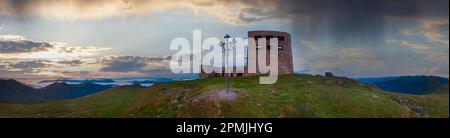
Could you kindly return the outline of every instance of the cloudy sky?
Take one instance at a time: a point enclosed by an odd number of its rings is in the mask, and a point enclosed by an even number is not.
[[[448,77],[449,71],[449,19],[448,0],[88,0],[0,0],[0,77],[13,78],[52,78],[64,77],[73,78],[154,76],[171,74],[167,70],[170,57],[174,52],[169,50],[170,41],[177,37],[192,38],[192,30],[197,29],[202,30],[202,37],[221,37],[225,34],[245,38],[248,30],[272,30],[289,32],[292,36],[295,72],[317,74],[321,74],[326,71],[331,71],[338,75],[355,77],[413,75],[424,74]]]

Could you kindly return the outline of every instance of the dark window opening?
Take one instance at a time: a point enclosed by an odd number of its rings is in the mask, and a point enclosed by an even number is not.
[[[261,38],[263,37],[261,36],[256,36],[254,37],[255,41],[257,41]]]

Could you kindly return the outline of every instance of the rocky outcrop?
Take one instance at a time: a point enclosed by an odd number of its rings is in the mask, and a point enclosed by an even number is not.
[[[394,100],[397,102],[406,109],[410,112],[412,112],[416,114],[417,116],[421,117],[425,117],[427,116],[423,109],[420,106],[413,102],[407,99],[400,96],[396,96],[395,95]]]

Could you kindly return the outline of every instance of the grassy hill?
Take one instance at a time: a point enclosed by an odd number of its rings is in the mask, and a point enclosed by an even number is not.
[[[343,78],[335,78],[306,75],[285,75],[280,77],[275,85],[260,85],[258,77],[238,78],[231,79],[230,84],[233,92],[225,95],[223,91],[224,85],[223,78],[211,78],[202,80],[162,83],[149,88],[134,86],[112,88],[103,92],[81,98],[34,105],[14,104],[0,104],[0,117],[140,117],[160,118],[173,117],[255,117],[259,118],[320,117],[400,117],[404,118],[415,117],[449,117],[449,96],[444,94],[416,95],[396,94],[383,92],[375,88],[361,85],[355,81]]]
[[[424,95],[436,92],[444,93],[448,94],[448,87],[449,83],[447,78],[445,78],[434,76],[402,76],[398,77],[376,78],[375,78],[371,80],[371,78],[367,79],[362,78],[358,79],[363,81],[360,81],[366,84],[371,84],[375,85],[379,88],[386,91],[396,92],[408,94]]]
[[[448,88],[449,84],[448,78],[445,78],[437,76],[429,76],[422,75],[418,76],[400,76],[392,77],[370,78],[353,78],[364,84],[373,85],[377,86],[380,89],[386,91],[401,93],[407,94],[424,95],[435,93],[448,94],[449,92]]]

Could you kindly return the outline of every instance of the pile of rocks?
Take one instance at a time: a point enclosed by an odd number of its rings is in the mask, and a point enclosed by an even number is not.
[[[394,99],[397,102],[409,111],[412,112],[416,113],[417,115],[421,117],[425,117],[426,115],[422,108],[418,105],[417,104],[412,102],[405,98],[399,96],[395,96]]]

